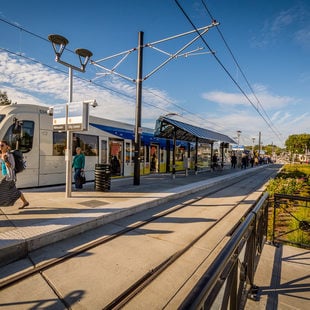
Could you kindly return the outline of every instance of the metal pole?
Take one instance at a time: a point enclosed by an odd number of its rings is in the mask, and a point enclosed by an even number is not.
[[[172,178],[175,179],[176,175],[176,164],[175,160],[176,154],[176,129],[174,128],[173,144],[173,157],[172,161],[173,159],[172,166]]]
[[[261,153],[261,132],[259,132],[259,144],[258,142],[259,146],[258,154],[260,157]]]
[[[225,167],[224,166],[224,142],[222,142],[221,145],[221,168]]]
[[[195,146],[195,175],[199,174],[198,173],[198,137],[196,137]]]
[[[134,185],[140,185],[140,158],[141,136],[141,130],[142,132],[141,123],[141,113],[142,91],[142,75],[143,53],[143,32],[139,32],[138,37],[138,63],[137,68],[136,91],[136,105],[135,128],[135,142],[134,165]]]
[[[72,183],[72,163],[71,159],[72,153],[72,135],[71,131],[67,129],[67,145],[66,164],[66,191],[65,198],[69,198],[71,197]],[[72,67],[69,66],[69,96],[68,103],[69,103],[72,102],[72,90],[73,80],[72,71]],[[68,113],[68,105],[67,103],[67,107],[66,108]]]

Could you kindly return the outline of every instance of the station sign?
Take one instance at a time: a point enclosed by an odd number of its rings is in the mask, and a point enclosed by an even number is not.
[[[244,145],[232,145],[232,150],[235,151],[244,151],[245,148]]]
[[[53,106],[53,130],[56,131],[66,131],[67,129],[67,105],[65,104],[61,104]]]
[[[68,104],[67,125],[67,130],[72,130],[72,131],[76,130],[79,131],[88,130],[89,118],[89,113],[88,104],[83,102],[72,102]]]
[[[65,104],[61,104],[53,106],[53,131],[81,131],[88,130],[89,120],[89,113],[88,102],[72,102]]]

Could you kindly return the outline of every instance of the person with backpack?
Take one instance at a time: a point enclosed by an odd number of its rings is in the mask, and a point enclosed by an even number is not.
[[[22,209],[30,205],[29,204],[22,192],[16,188],[15,160],[13,155],[10,151],[10,147],[6,141],[2,140],[0,143],[0,152],[1,150],[0,158],[1,170],[3,178],[0,183],[0,206],[13,206],[18,199],[22,199],[23,205],[18,209]]]

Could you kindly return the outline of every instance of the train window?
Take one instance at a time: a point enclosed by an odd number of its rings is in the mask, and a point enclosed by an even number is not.
[[[15,133],[15,124],[12,124],[7,131],[4,137],[4,140],[8,141],[12,149],[18,149],[25,153],[29,152],[32,149],[33,145],[34,123],[33,121],[19,121],[20,127],[21,125],[21,130],[17,133]]]
[[[81,147],[82,151],[83,152],[85,156],[98,156],[99,153],[98,148],[98,140],[99,140],[98,136],[89,135],[83,134],[74,133],[73,136],[73,154],[74,156],[76,147]]]
[[[130,148],[130,143],[126,142],[125,153],[126,151],[125,158],[126,163],[129,163],[130,161],[130,155],[131,151]]]
[[[3,119],[4,119],[5,115],[1,114],[0,115],[0,124]]]
[[[83,152],[85,156],[98,156],[98,136],[87,135],[83,134],[73,133],[73,136],[72,155],[75,155],[75,151],[76,147],[81,147],[82,151]],[[66,138],[67,140],[66,133],[64,132],[54,132],[53,135],[53,155],[56,156],[61,156],[65,155],[66,143]]]
[[[66,133],[64,132],[53,132],[53,155],[56,156],[63,156],[65,155],[66,143],[66,138],[67,140]]]

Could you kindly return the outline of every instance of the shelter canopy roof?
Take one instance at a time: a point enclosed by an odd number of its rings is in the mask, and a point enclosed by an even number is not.
[[[175,134],[176,140],[181,140],[191,142],[196,142],[197,138],[199,143],[210,143],[217,142],[232,143],[236,143],[235,141],[226,135],[213,131],[195,126],[163,116],[162,116],[157,119],[155,127],[155,131],[154,136],[161,137],[169,139],[173,139]]]

